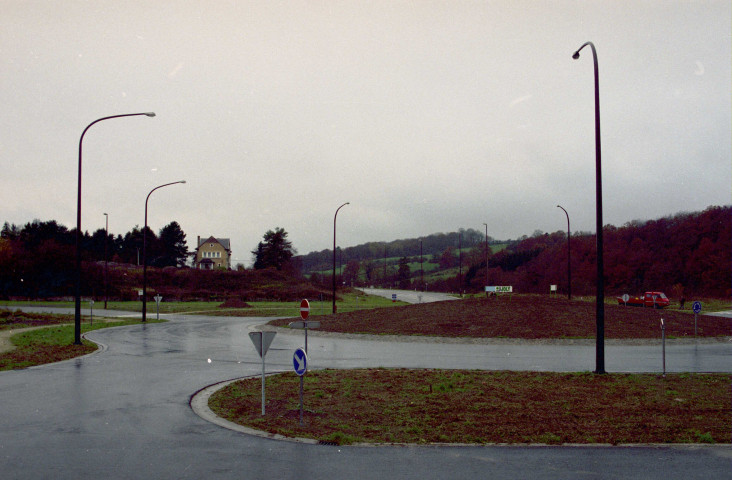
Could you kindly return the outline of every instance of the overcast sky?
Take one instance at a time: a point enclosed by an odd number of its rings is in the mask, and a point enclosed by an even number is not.
[[[560,203],[569,213],[573,231],[595,231],[595,159],[593,61],[589,47],[574,61],[571,54],[588,40],[596,45],[599,63],[602,142],[604,223],[614,225],[732,203],[731,1],[584,1],[375,1],[361,2],[0,0],[0,163],[0,220],[21,225],[33,220],[56,220],[72,229],[76,224],[78,147],[82,131],[92,121],[109,115],[153,111],[158,116],[111,119],[94,125],[83,138],[82,230],[103,229],[106,211],[111,233],[124,233],[144,222],[145,197],[157,185],[184,179],[188,182],[155,191],[148,205],[149,226],[156,232],[173,220],[180,222],[192,249],[198,235],[230,238],[235,262],[251,264],[251,252],[267,230],[282,226],[300,254],[333,247],[333,213],[345,202],[337,217],[339,247],[473,228],[500,240],[567,229]]]

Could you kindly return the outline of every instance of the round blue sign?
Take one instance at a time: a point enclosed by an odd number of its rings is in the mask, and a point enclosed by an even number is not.
[[[701,302],[697,301],[696,300],[693,304],[692,309],[694,313],[700,313],[702,309],[702,305]]]
[[[304,375],[307,370],[307,356],[303,348],[299,348],[295,350],[293,357],[293,365],[295,373],[300,376]]]

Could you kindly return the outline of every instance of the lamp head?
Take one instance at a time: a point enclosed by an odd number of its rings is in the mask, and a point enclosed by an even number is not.
[[[157,115],[153,112],[147,112],[143,114],[147,116],[150,117],[154,117]]]
[[[577,51],[573,54],[572,58],[576,60],[577,59],[579,59],[580,55],[579,56],[579,51]]]
[[[186,180],[181,180],[179,183],[185,184],[186,182]]]

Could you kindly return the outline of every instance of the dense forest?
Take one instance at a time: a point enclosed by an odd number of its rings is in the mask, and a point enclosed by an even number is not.
[[[55,221],[42,222],[35,220],[21,227],[5,222],[0,233],[0,298],[7,298],[11,296],[40,297],[67,295],[71,294],[75,268],[76,229],[69,230]],[[84,265],[107,260],[113,264],[141,265],[143,246],[143,230],[136,226],[132,231],[116,236],[109,234],[102,228],[91,234],[84,232],[81,237],[80,249]],[[173,221],[161,229],[158,236],[148,227],[145,236],[145,250],[149,267],[181,267],[189,256],[184,233],[177,222]]]
[[[506,247],[496,253],[490,249],[486,273],[485,235],[472,229],[471,235],[464,235],[459,246],[459,233],[443,234],[389,243],[369,244],[344,249],[342,255],[344,267],[339,272],[339,282],[356,286],[373,285],[404,288],[422,288],[439,291],[482,291],[487,279],[489,285],[512,285],[515,291],[525,293],[548,293],[551,285],[558,285],[559,292],[566,292],[568,283],[567,234],[562,231],[551,233],[535,232],[532,236],[502,243]],[[620,227],[608,225],[603,228],[605,289],[607,294],[638,293],[648,290],[661,290],[673,296],[687,295],[730,296],[732,284],[732,206],[706,208],[703,212],[684,213],[649,221],[631,221]],[[572,294],[592,296],[595,292],[596,264],[596,237],[593,233],[575,232],[570,239]],[[320,269],[332,271],[332,249],[302,257],[306,272]],[[437,268],[423,274],[424,263],[434,264]],[[331,275],[324,275],[313,274],[326,285]],[[420,261],[419,241],[423,239],[423,263],[414,264]],[[489,244],[501,243],[489,239]]]

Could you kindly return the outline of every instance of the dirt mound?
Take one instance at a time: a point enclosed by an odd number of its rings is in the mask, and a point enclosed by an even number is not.
[[[219,306],[219,308],[252,308],[252,306],[244,301],[240,299],[236,298],[228,299]]]

